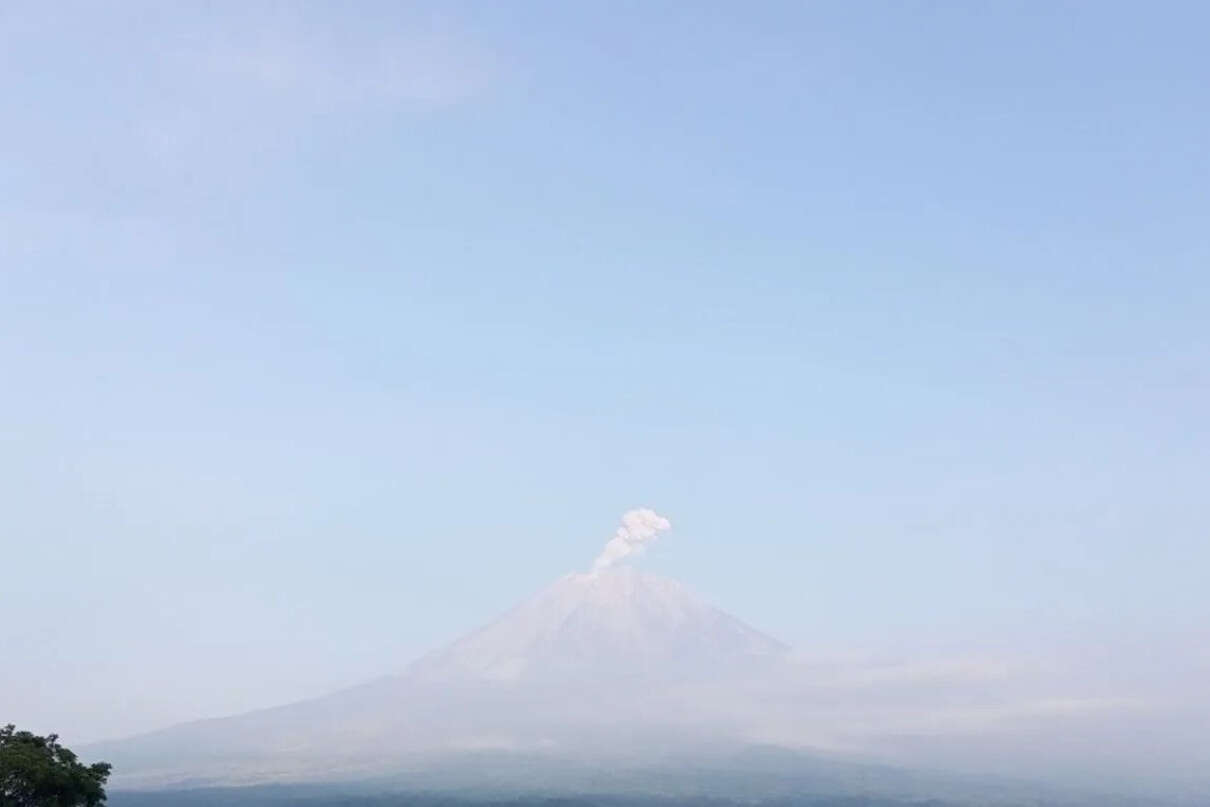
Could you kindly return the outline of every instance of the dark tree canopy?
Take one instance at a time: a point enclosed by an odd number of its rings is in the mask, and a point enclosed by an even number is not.
[[[75,754],[59,744],[57,735],[39,737],[27,731],[18,731],[11,723],[0,730],[0,807],[95,807],[104,803],[106,798],[104,787],[112,767],[104,762],[86,766],[79,762]]]

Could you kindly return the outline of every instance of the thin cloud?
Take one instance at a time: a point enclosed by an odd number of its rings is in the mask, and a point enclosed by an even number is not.
[[[362,31],[357,36],[334,39],[307,28],[292,27],[246,33],[234,40],[207,43],[202,49],[186,55],[182,66],[203,81],[217,82],[241,93],[272,97],[294,104],[318,108],[367,103],[404,103],[446,105],[465,101],[484,90],[491,80],[487,52],[464,35],[448,30],[417,29],[382,32]]]
[[[0,146],[27,155],[24,169],[36,195],[47,195],[46,178],[60,175],[78,196],[78,176],[91,178],[85,189],[105,198],[97,209],[110,211],[113,199],[129,197],[134,189],[185,189],[215,180],[238,183],[318,137],[391,125],[403,114],[433,114],[470,102],[492,89],[498,74],[494,52],[455,19],[420,19],[403,9],[386,9],[377,14],[325,14],[321,8],[252,6],[214,15],[187,8],[157,11],[83,6],[70,12],[33,6],[19,8],[0,21],[1,64],[6,68],[0,90],[25,101],[25,114],[0,136]],[[78,88],[77,102],[67,107],[43,95],[29,95],[30,76]],[[87,131],[90,137],[82,144],[77,134]]]

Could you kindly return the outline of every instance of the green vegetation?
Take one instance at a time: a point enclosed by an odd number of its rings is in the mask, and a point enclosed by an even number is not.
[[[85,767],[73,752],[59,744],[57,735],[42,737],[27,731],[17,731],[14,725],[10,724],[0,730],[0,807],[95,807],[106,802],[105,785],[112,767],[103,761]]]

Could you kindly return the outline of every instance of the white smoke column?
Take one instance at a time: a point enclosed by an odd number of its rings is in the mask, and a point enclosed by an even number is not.
[[[622,523],[615,535],[605,546],[594,562],[592,572],[596,573],[612,565],[623,558],[642,551],[646,544],[654,540],[659,532],[668,529],[671,525],[668,519],[647,508],[641,508],[628,511],[622,517]]]

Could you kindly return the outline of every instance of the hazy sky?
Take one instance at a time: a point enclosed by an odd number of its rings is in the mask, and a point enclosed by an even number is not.
[[[642,564],[680,579],[745,620],[800,647],[874,648],[1105,642],[1122,633],[1135,660],[1157,647],[1204,652],[1210,618],[1207,471],[1210,454],[1210,76],[1204,4],[1078,3],[606,3],[301,4],[5,3],[0,16],[0,719],[84,740],[291,700],[391,671],[571,570],[586,570],[628,508],[650,505],[674,523]]]

